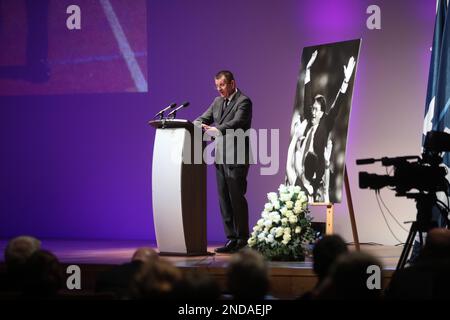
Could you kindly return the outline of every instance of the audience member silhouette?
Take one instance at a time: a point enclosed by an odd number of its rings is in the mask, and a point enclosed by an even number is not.
[[[143,264],[132,280],[130,287],[130,299],[147,300],[161,300],[174,299],[179,296],[179,291],[178,291],[182,284],[182,274],[180,270],[171,263],[163,259],[151,259]]]
[[[210,273],[196,269],[192,269],[184,273],[183,278],[181,285],[177,290],[178,299],[182,299],[188,301],[213,301],[221,299],[221,289],[216,281]]]
[[[22,289],[24,277],[24,269],[29,258],[37,251],[41,248],[41,242],[36,238],[29,236],[19,236],[10,240],[7,245],[4,253],[6,272],[1,275],[0,280],[0,290],[5,291],[21,291]]]
[[[425,245],[414,264],[411,266],[403,269],[397,270],[394,274],[386,291],[386,298],[389,299],[450,299],[450,237],[450,230],[441,228],[437,228],[432,230],[428,233]]]
[[[56,298],[59,290],[63,288],[64,279],[61,265],[56,256],[50,252],[45,250],[38,250],[27,260],[24,271],[23,290],[23,297],[37,299]]]
[[[312,298],[314,294],[314,290],[320,287],[326,277],[329,273],[330,268],[340,255],[347,253],[348,249],[346,244],[344,240],[338,235],[327,235],[322,238],[314,245],[313,252],[313,269],[318,278],[318,282],[313,290],[307,292],[300,297],[301,300],[308,300]]]
[[[143,247],[137,249],[132,256],[131,261],[117,266],[115,266],[99,275],[96,282],[96,292],[109,292],[114,293],[117,298],[122,299],[126,298],[129,294],[129,287],[131,281],[145,262],[157,259],[159,258],[157,252],[151,248]]]
[[[324,280],[316,292],[315,298],[320,300],[325,299],[354,300],[381,300],[382,296],[382,279],[383,279],[381,262],[370,254],[362,252],[352,252],[340,256],[333,265],[330,270],[329,276]],[[379,288],[373,287],[368,285],[369,277],[374,275],[372,271],[368,272],[370,266],[377,266],[379,269]]]
[[[264,299],[268,293],[269,289],[269,280],[268,265],[264,258],[259,252],[249,249],[244,249],[233,255],[227,270],[227,284],[230,293],[234,299],[245,300],[255,300]]]

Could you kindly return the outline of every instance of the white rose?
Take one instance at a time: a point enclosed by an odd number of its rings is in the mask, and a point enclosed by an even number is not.
[[[287,209],[292,209],[294,204],[292,201],[287,201],[285,204]]]
[[[296,234],[301,233],[301,229],[302,230],[300,226],[297,226],[295,230],[295,233],[298,233]]]
[[[283,235],[284,233],[284,232],[282,227],[278,227],[276,230],[276,234],[275,237],[279,237]]]
[[[256,232],[260,231],[261,230],[260,226],[257,225],[253,227],[253,231]]]
[[[260,219],[257,221],[257,225],[259,226],[263,226],[264,224],[265,219],[264,221],[264,219]]]
[[[258,240],[261,242],[265,240],[266,234],[267,233],[263,232],[258,235]]]
[[[293,215],[289,217],[289,221],[292,225],[293,224],[297,223],[298,219],[297,220],[297,216]]]
[[[291,229],[288,227],[286,228],[284,228],[284,234],[290,234],[291,233]]]
[[[287,225],[288,221],[288,219],[286,218],[282,218],[281,221],[282,225],[285,226]]]
[[[273,209],[273,205],[270,203],[266,203],[264,207],[264,210],[268,212],[272,211]]]
[[[282,243],[284,244],[288,244],[291,239],[291,235],[290,234],[286,234],[286,232],[283,236],[283,240]]]
[[[301,187],[299,186],[294,186],[293,191],[298,194],[301,193]]]
[[[288,188],[284,185],[282,184],[280,185],[278,191],[279,189],[280,194],[286,193],[288,192]]]
[[[270,233],[267,237],[266,242],[270,243],[274,242],[274,236],[271,234]]]
[[[272,220],[269,219],[264,222],[264,226],[267,228],[272,226]]]
[[[295,207],[294,206],[293,211],[295,214],[300,214],[302,212],[302,208],[300,207]]]
[[[273,202],[273,206],[275,210],[280,210],[280,206],[281,208],[280,203],[277,199],[276,201]]]
[[[248,244],[250,247],[256,244],[256,240],[252,237],[253,238],[249,238],[247,244],[248,242]]]
[[[293,215],[293,212],[291,210],[287,210],[285,214],[286,217],[289,218]]]
[[[274,227],[270,229],[270,234],[275,235],[277,231],[277,227]]]
[[[269,201],[273,202],[277,200],[278,198],[277,193],[273,192],[271,192],[267,194],[267,197]]]
[[[288,210],[286,207],[282,207],[280,210],[281,214],[284,215],[285,215]]]
[[[275,214],[273,218],[273,222],[275,223],[279,223],[279,222],[281,218],[282,217],[278,214]]]

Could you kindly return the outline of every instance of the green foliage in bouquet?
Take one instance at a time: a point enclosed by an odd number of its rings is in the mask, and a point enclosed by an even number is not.
[[[248,242],[249,247],[258,251],[269,260],[296,261],[304,261],[308,246],[314,239],[314,233],[311,224],[312,219],[308,207],[308,199],[304,192],[297,186],[290,186],[280,185],[278,190],[279,194],[272,192],[267,194],[269,202],[265,204],[264,210],[261,215],[261,219],[259,219],[254,227]]]

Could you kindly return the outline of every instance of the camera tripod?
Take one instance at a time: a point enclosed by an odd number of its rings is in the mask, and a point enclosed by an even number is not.
[[[407,193],[405,197],[416,200],[417,215],[416,220],[412,224],[397,265],[396,270],[404,268],[405,266],[415,239],[418,232],[419,238],[420,247],[422,247],[424,242],[423,239],[423,233],[426,233],[433,228],[437,227],[436,222],[432,222],[432,212],[433,208],[437,203],[438,201],[434,192],[427,193],[429,194],[421,193]],[[447,211],[440,209],[442,215],[447,215]],[[445,216],[445,221],[447,221],[447,216]],[[448,227],[448,223],[446,223],[446,227]]]

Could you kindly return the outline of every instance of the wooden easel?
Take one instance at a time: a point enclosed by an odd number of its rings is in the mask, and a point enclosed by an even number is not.
[[[350,219],[352,230],[353,238],[356,250],[360,252],[360,245],[359,240],[356,223],[354,213],[354,211],[349,182],[346,165],[344,165],[344,185],[347,198],[347,201]],[[310,205],[317,206],[326,206],[326,229],[325,233],[328,235],[333,234],[334,207],[333,203],[313,203]]]

